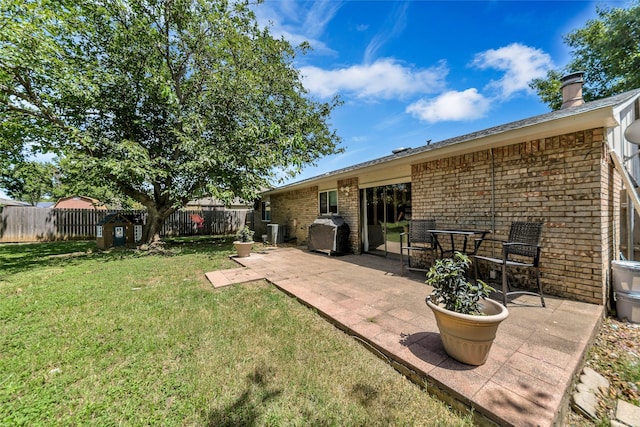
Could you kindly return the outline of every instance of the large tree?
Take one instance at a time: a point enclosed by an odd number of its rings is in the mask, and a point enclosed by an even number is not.
[[[571,60],[563,69],[550,71],[545,79],[535,79],[531,85],[545,103],[555,110],[559,109],[562,103],[560,88],[560,78],[564,75],[577,71],[585,71],[585,82],[582,95],[586,101],[602,98],[640,87],[640,3],[634,0],[628,8],[617,8],[597,7],[597,19],[589,20],[583,28],[572,31],[564,37],[564,41],[571,49]]]
[[[73,195],[80,195],[94,198],[114,209],[143,209],[141,205],[130,198],[121,194],[121,193],[111,180],[102,174],[97,172],[91,165],[84,162],[75,160],[74,158],[63,157],[56,160],[57,171],[55,184],[53,190],[53,197],[55,200]]]
[[[143,204],[149,214],[143,238],[146,242],[157,241],[163,220],[189,200],[209,194],[226,201],[235,196],[250,200],[282,169],[296,174],[302,167],[338,150],[339,137],[328,126],[329,115],[338,102],[320,103],[309,98],[293,62],[296,54],[306,46],[295,49],[285,40],[275,38],[258,25],[247,1],[203,0],[0,0],[0,126],[18,129],[26,142],[73,159],[94,171],[94,175],[113,183],[123,194]]]
[[[34,206],[39,202],[45,199],[50,199],[53,193],[56,171],[56,167],[50,163],[42,163],[34,161],[21,161],[7,166],[0,175],[0,188],[4,189],[9,196],[15,199],[27,202]]]

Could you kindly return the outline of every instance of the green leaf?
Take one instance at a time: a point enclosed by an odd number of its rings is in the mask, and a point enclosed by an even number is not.
[[[640,42],[640,4],[637,0],[630,3],[628,8],[597,7],[597,18],[587,21],[584,27],[573,31],[564,36],[564,41],[570,49],[571,59],[562,69],[550,71],[545,79],[535,79],[530,85],[538,94],[542,100],[555,110],[561,107],[562,101],[559,78],[573,72],[584,71],[583,99],[588,101],[607,97],[640,87]]]
[[[433,303],[443,305],[446,309],[464,314],[480,314],[480,300],[488,296],[494,289],[483,282],[478,280],[475,284],[467,280],[466,276],[471,263],[468,256],[456,251],[453,258],[447,258],[437,259],[433,265],[426,274],[427,279],[426,283],[434,288],[431,296]]]
[[[90,186],[106,188],[123,199],[132,199],[146,207],[150,218],[144,237],[151,242],[164,218],[191,199],[209,195],[229,200],[237,196],[251,202],[263,188],[269,186],[281,168],[295,173],[323,156],[340,152],[340,139],[328,123],[331,112],[341,102],[319,103],[308,97],[294,63],[296,52],[288,42],[273,38],[267,29],[260,29],[247,1],[154,1],[134,2],[110,0],[98,3],[92,1],[0,0],[2,15],[0,35],[0,162],[18,157],[26,144],[64,155],[70,164],[92,166],[82,179]],[[62,171],[64,175],[78,175],[73,171]]]

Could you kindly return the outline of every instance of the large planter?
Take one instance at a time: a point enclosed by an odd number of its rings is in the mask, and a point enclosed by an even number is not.
[[[233,243],[235,248],[237,252],[237,257],[249,257],[250,255],[251,250],[254,243],[253,241],[249,242],[245,242],[235,241]]]
[[[481,365],[485,363],[500,323],[507,318],[509,313],[506,307],[492,300],[486,299],[481,301],[483,315],[467,315],[451,311],[435,304],[427,297],[426,302],[433,312],[437,323],[445,350],[451,357],[463,363],[471,365]]]

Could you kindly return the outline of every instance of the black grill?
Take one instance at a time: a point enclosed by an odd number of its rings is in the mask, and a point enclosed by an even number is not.
[[[309,226],[308,247],[310,251],[327,251],[339,253],[350,253],[349,241],[348,241],[350,230],[348,225],[341,216],[332,215],[330,216],[320,216]]]

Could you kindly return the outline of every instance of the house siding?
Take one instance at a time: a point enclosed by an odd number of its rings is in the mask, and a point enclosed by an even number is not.
[[[286,236],[289,240],[293,238],[297,239],[298,244],[303,245],[307,243],[308,234],[307,230],[311,223],[317,218],[319,209],[318,202],[318,186],[312,186],[307,188],[299,190],[294,190],[270,196],[271,208],[271,223],[286,226]]]
[[[611,249],[612,223],[617,213],[613,211],[616,181],[604,147],[604,131],[600,128],[550,138],[524,142],[480,152],[417,164],[412,167],[412,188],[413,218],[435,218],[439,227],[478,228],[491,230],[493,222],[495,226],[493,238],[506,239],[512,221],[543,221],[541,272],[543,288],[545,293],[603,305],[608,256]],[[524,282],[524,278],[516,274],[516,281]],[[481,246],[481,253],[490,249]],[[529,274],[522,270],[521,275]]]
[[[617,254],[620,250],[620,242],[622,226],[622,205],[621,200],[626,194],[623,190],[622,178],[615,169],[613,164],[605,151],[602,158],[609,160],[601,162],[602,174],[602,214],[601,218],[602,238],[602,249],[601,266],[603,273],[603,285],[600,291],[603,304],[609,300],[608,293],[611,286],[611,279],[610,260],[617,259]]]
[[[526,141],[497,148],[413,164],[411,174],[413,219],[435,218],[439,228],[472,228],[492,230],[494,238],[506,239],[512,221],[544,221],[541,245],[541,277],[544,293],[596,304],[605,304],[611,278],[609,262],[620,249],[620,216],[622,181],[609,158],[603,127],[548,138]],[[286,224],[289,237],[296,237],[299,245],[306,244],[309,226],[318,215],[318,186],[270,195],[273,223]],[[353,253],[361,254],[361,237],[359,184],[358,177],[337,180],[339,212],[350,226],[350,245]],[[530,271],[522,270],[511,274],[514,283],[527,287],[534,284]],[[480,253],[489,255],[489,246],[483,246]]]
[[[319,215],[318,187],[314,186],[305,189],[270,195],[272,218],[272,223],[286,224],[288,236],[296,238],[299,245],[307,245],[308,233],[308,228]],[[359,225],[359,190],[357,177],[344,180],[336,181],[338,192],[338,215],[342,216],[350,227],[349,241],[350,251],[357,254],[361,253],[361,233]]]

